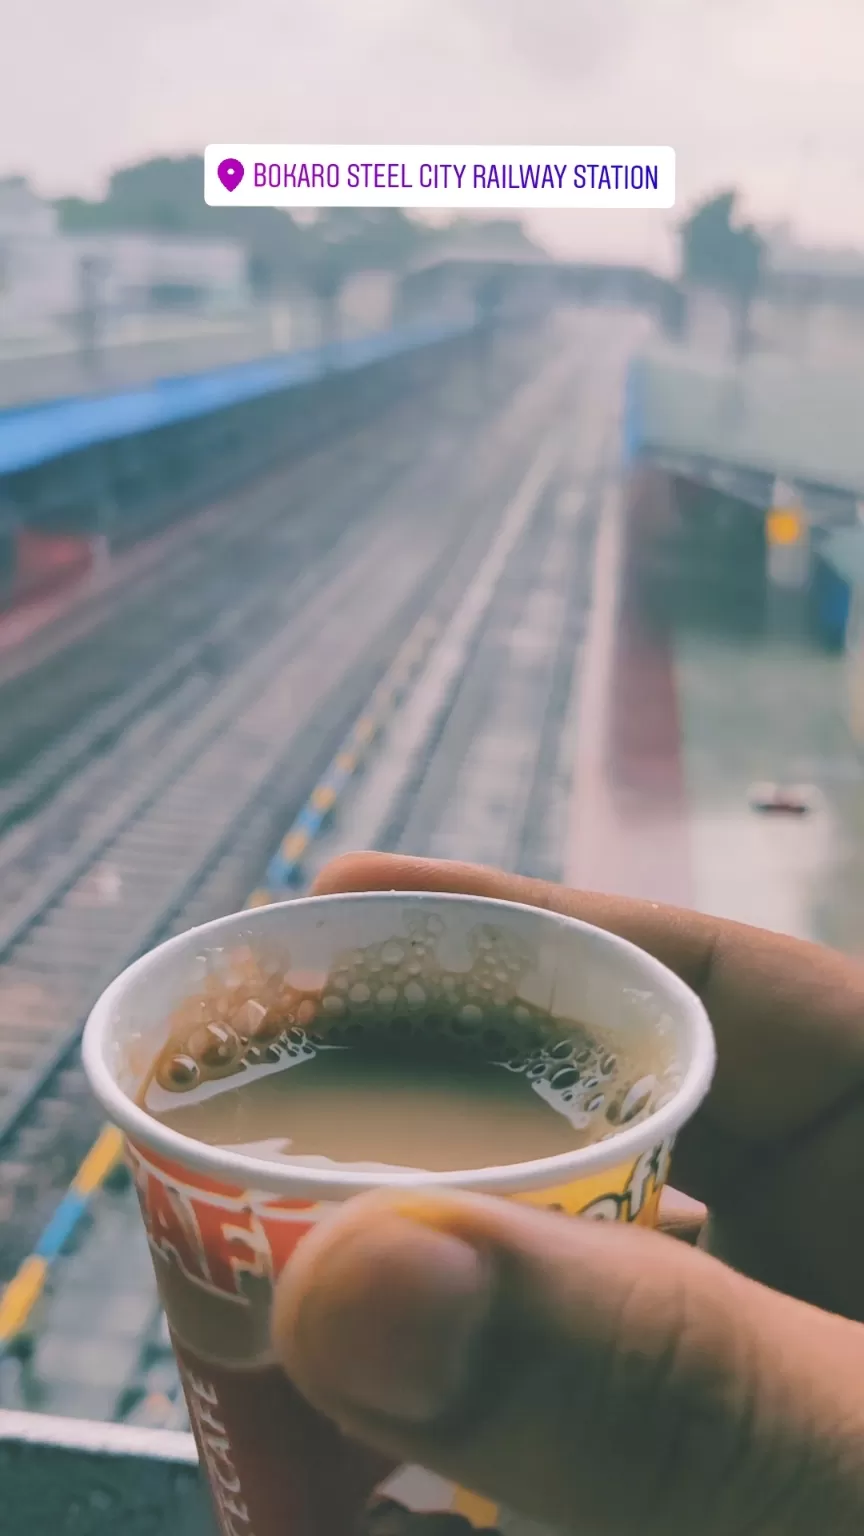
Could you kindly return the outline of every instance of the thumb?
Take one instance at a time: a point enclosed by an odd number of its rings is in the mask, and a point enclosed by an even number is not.
[[[278,1285],[273,1330],[280,1359],[300,1390],[347,1433],[406,1463],[420,1464],[519,1513],[585,1536],[740,1536],[811,1536],[828,1528],[834,1536],[864,1530],[864,1401],[864,1329],[752,1283],[707,1255],[652,1232],[550,1215],[511,1202],[463,1195],[426,1197],[390,1192],[355,1200],[301,1244]]]

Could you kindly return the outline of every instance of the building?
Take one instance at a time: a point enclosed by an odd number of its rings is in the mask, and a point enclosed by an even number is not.
[[[124,232],[65,233],[60,227],[57,211],[33,192],[23,178],[0,180],[0,338],[49,333],[70,326],[83,311],[97,311],[106,319],[181,309],[198,313],[234,311],[250,303],[246,249],[238,242]]]
[[[112,312],[136,313],[157,308],[188,308],[200,310],[240,306],[250,301],[246,275],[246,253],[243,247],[232,242],[156,236],[140,233],[62,235],[61,239],[78,274],[89,268],[94,273],[96,294],[103,307]]]
[[[45,328],[47,319],[61,307],[64,291],[64,254],[59,235],[56,211],[33,194],[22,177],[0,181],[0,338]]]

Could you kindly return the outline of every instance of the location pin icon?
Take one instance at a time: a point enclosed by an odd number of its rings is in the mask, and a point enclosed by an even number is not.
[[[244,175],[244,166],[237,158],[226,158],[218,165],[217,174],[224,188],[230,192],[235,191],[241,183]]]

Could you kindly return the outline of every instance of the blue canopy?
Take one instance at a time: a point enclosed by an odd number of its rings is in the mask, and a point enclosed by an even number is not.
[[[446,338],[466,328],[462,324],[413,325],[320,348],[308,349],[200,374],[160,379],[144,387],[112,394],[66,399],[0,412],[0,478],[97,444],[155,430],[316,380],[325,370],[348,371]]]

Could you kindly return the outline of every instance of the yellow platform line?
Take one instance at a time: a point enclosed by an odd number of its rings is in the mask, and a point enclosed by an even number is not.
[[[331,809],[336,800],[336,791],[331,785],[322,784],[315,789],[311,797],[311,802],[315,809],[325,812]]]
[[[23,1330],[43,1291],[48,1271],[48,1262],[37,1255],[30,1255],[22,1264],[16,1274],[8,1284],[0,1301],[0,1345],[7,1345]]]
[[[497,1505],[482,1497],[458,1488],[451,1506],[451,1512],[467,1518],[476,1529],[494,1528],[498,1520],[499,1510]]]
[[[84,1213],[90,1200],[123,1157],[124,1141],[121,1132],[112,1126],[106,1126],[80,1165],[69,1187],[40,1236],[33,1253],[23,1262],[0,1298],[0,1350],[8,1346],[25,1326],[42,1293],[52,1264],[61,1253]]]
[[[121,1160],[124,1150],[124,1139],[122,1133],[115,1127],[107,1126],[80,1166],[71,1187],[82,1196],[88,1197],[98,1189]]]
[[[290,860],[299,858],[307,848],[308,836],[303,830],[291,832],[284,840],[282,846],[282,851],[286,859]]]

